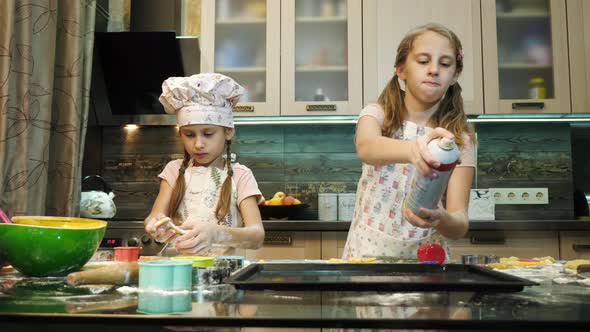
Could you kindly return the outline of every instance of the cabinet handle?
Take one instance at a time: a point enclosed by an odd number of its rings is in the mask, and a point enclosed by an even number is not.
[[[292,236],[288,235],[274,234],[269,234],[271,235],[266,235],[263,242],[263,245],[291,245],[292,243]]]
[[[308,104],[310,105],[306,105],[306,111],[336,111],[337,109],[337,105],[335,104]]]
[[[505,238],[501,236],[480,236],[474,235],[470,237],[470,243],[475,245],[479,244],[483,245],[487,244],[491,244],[498,245],[505,244]]]
[[[515,102],[517,103],[512,103],[512,108],[513,110],[522,109],[544,109],[545,103],[543,102]]]
[[[579,251],[590,251],[590,244],[573,244],[572,246],[573,250],[578,252]]]
[[[254,112],[255,109],[254,106],[248,105],[244,105],[240,106],[235,106],[231,109],[235,112]]]

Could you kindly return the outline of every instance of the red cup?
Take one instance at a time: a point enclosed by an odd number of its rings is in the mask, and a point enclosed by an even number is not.
[[[141,249],[141,247],[115,247],[114,250],[114,261],[132,262],[137,261],[138,261],[139,256],[139,252]]]
[[[423,263],[428,262],[435,262],[442,265],[446,257],[446,254],[444,248],[438,244],[434,243],[424,243],[418,248],[417,253],[417,257],[419,261]]]

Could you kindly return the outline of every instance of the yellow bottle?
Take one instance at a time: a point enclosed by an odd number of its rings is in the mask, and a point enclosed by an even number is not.
[[[544,79],[540,77],[532,77],[529,82],[531,86],[529,90],[529,98],[532,99],[545,99],[546,97],[546,89],[544,85]]]

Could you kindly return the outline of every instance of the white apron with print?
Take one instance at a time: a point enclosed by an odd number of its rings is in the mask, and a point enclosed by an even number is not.
[[[217,204],[221,189],[222,184],[228,175],[226,171],[213,166],[208,167],[200,166],[195,167],[188,167],[185,172],[186,189],[184,197],[179,207],[178,212],[183,224],[189,224],[195,222],[207,222],[216,223],[217,219],[214,212]],[[232,189],[230,207],[228,214],[221,224],[230,227],[242,227],[242,219],[236,205],[237,197],[237,193],[235,184],[232,180]],[[207,254],[211,256],[222,255],[230,255],[234,253],[235,248],[223,245],[213,244],[211,251]],[[171,244],[165,254],[174,256],[179,254],[174,248],[174,244]],[[174,253],[170,252],[172,248]]]
[[[413,164],[393,164],[378,166],[374,166],[363,163],[362,172],[357,191],[355,209],[343,254],[343,258],[370,256],[386,256],[404,259],[417,259],[417,248],[424,243],[438,243],[445,249],[448,261],[450,254],[445,238],[432,228],[424,229],[411,225],[402,215],[402,210],[405,194],[409,192],[410,183],[415,170]],[[392,137],[396,139],[413,140],[432,128],[417,126],[414,122],[404,121],[402,127]]]

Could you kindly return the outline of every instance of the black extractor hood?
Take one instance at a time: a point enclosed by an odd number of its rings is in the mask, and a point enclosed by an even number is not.
[[[166,78],[174,76],[189,76],[200,72],[200,51],[197,37],[177,37],[174,31],[135,31],[131,32],[95,32],[95,46],[91,94],[92,106],[97,124],[102,126],[131,124],[146,125],[175,125],[175,117],[166,113],[158,100],[161,90],[162,83]]]

